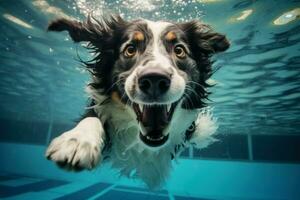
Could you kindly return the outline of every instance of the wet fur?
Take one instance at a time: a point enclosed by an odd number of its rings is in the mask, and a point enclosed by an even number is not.
[[[224,35],[214,32],[209,26],[197,21],[193,21],[185,23],[173,23],[168,29],[176,31],[189,46],[192,57],[184,61],[177,61],[178,70],[185,74],[189,81],[188,85],[192,88],[194,92],[187,90],[180,100],[172,118],[169,142],[162,147],[155,150],[148,147],[139,140],[138,136],[139,130],[136,116],[131,107],[129,98],[124,93],[124,81],[117,78],[122,74],[124,80],[132,72],[135,62],[147,62],[147,54],[139,60],[130,61],[119,58],[119,50],[121,46],[128,38],[128,34],[135,30],[141,30],[145,36],[145,41],[153,37],[144,19],[128,22],[116,15],[109,15],[97,20],[89,17],[86,22],[71,21],[66,19],[59,19],[49,24],[48,31],[68,31],[74,42],[88,42],[88,49],[96,55],[91,62],[83,62],[92,75],[92,81],[87,87],[87,92],[90,96],[91,104],[83,119],[88,119],[99,130],[104,127],[98,142],[99,159],[73,161],[69,158],[59,157],[66,152],[57,153],[59,149],[57,139],[55,144],[51,143],[46,153],[47,157],[59,163],[64,167],[71,168],[93,168],[106,157],[113,167],[119,169],[121,174],[130,177],[137,177],[142,179],[151,189],[162,185],[169,175],[171,167],[171,159],[178,156],[182,150],[190,145],[200,148],[204,148],[215,141],[212,136],[216,131],[217,127],[209,109],[205,107],[205,101],[209,94],[206,81],[212,74],[210,57],[214,54],[225,50],[229,47],[229,43]],[[85,129],[89,132],[94,132],[85,125],[80,124],[69,134],[64,133],[61,137],[67,138],[66,145],[76,141],[81,144],[74,132]],[[197,127],[188,141],[185,137],[185,133],[194,121]],[[94,153],[89,142],[85,141],[86,152]],[[92,122],[93,118],[98,118],[100,123]],[[83,154],[86,159],[91,158],[89,154]],[[174,150],[181,146],[180,151]],[[85,123],[90,123],[86,120]]]

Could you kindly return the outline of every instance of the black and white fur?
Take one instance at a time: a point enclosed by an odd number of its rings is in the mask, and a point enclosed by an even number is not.
[[[209,26],[197,21],[182,23],[175,23],[163,21],[154,22],[142,19],[131,21],[126,21],[119,16],[109,15],[97,20],[90,16],[84,23],[64,19],[59,19],[49,24],[48,31],[67,31],[74,42],[88,42],[88,47],[94,54],[94,59],[90,62],[83,62],[92,75],[92,82],[88,85],[86,90],[89,95],[91,102],[85,115],[75,128],[54,139],[47,149],[46,156],[64,168],[77,170],[84,169],[92,169],[105,160],[109,161],[113,167],[118,169],[122,175],[141,178],[151,189],[157,187],[164,183],[170,172],[172,158],[178,156],[183,149],[191,145],[197,148],[204,148],[215,140],[212,136],[215,132],[217,127],[209,109],[204,102],[208,94],[206,81],[212,74],[210,57],[214,54],[225,50],[229,47],[229,43],[225,36],[214,32]],[[186,131],[195,123],[195,128],[190,136],[186,138]],[[168,119],[166,123],[154,122],[156,118],[164,120]],[[156,92],[157,88],[163,88],[163,92]],[[141,84],[141,79],[146,77],[145,81]],[[159,86],[150,85],[158,82]],[[132,49],[128,51],[130,44]],[[152,90],[148,94],[150,86]],[[170,37],[166,36],[170,32]],[[140,34],[135,39],[136,34]],[[134,52],[133,57],[130,52]]]

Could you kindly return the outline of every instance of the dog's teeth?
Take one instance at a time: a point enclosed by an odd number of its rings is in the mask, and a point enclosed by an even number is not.
[[[150,136],[146,136],[147,139],[151,141],[159,141],[163,139],[165,137],[163,136],[159,137],[161,138],[154,139],[156,138],[151,138]]]
[[[168,135],[170,130],[170,124],[164,129],[163,133],[163,137]]]
[[[143,105],[139,104],[139,108],[142,113],[143,110]]]
[[[167,110],[169,113],[171,109],[171,105],[173,104],[168,104],[167,106]]]
[[[143,136],[144,135],[145,136],[147,132],[144,126],[140,123],[140,127],[139,125],[140,129],[140,130]],[[147,137],[148,137],[148,136],[147,135]]]

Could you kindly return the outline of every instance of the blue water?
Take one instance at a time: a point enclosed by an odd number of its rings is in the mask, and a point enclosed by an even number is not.
[[[300,165],[300,139],[300,69],[300,2],[296,0],[186,0],[121,0],[117,1],[89,0],[64,1],[52,0],[12,0],[0,2],[0,146],[0,197],[14,199],[51,199],[55,198],[78,199],[171,199],[300,199]],[[202,152],[190,148],[179,160],[179,164],[174,164],[172,176],[163,190],[153,194],[136,181],[119,178],[116,173],[105,166],[97,171],[76,174],[63,172],[43,157],[44,151],[51,138],[74,126],[74,122],[83,112],[86,101],[84,87],[89,78],[88,74],[79,63],[78,59],[88,60],[90,56],[80,44],[74,44],[65,33],[47,33],[46,28],[49,21],[58,17],[68,16],[81,20],[91,9],[96,16],[104,12],[115,12],[130,20],[141,17],[153,20],[165,19],[179,22],[197,18],[211,25],[215,30],[226,34],[232,44],[229,50],[215,57],[214,68],[220,68],[209,81],[216,84],[210,97],[219,126],[218,132],[226,142]]]

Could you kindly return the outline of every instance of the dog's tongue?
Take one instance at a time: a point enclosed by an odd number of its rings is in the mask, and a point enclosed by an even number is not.
[[[144,106],[142,113],[141,121],[143,125],[146,129],[148,133],[157,134],[161,135],[164,128],[167,126],[168,122],[168,117],[167,106]]]

